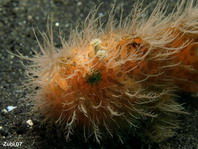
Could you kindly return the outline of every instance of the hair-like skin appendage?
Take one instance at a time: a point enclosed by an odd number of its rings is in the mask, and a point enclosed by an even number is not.
[[[125,19],[118,22],[114,19],[113,10],[109,15],[109,19],[105,27],[102,27],[99,18],[95,17],[97,9],[90,13],[85,22],[85,27],[81,32],[74,30],[71,34],[70,39],[66,42],[61,37],[62,48],[58,49],[54,46],[51,26],[49,26],[47,34],[42,34],[45,42],[44,45],[39,44],[42,54],[38,54],[34,57],[29,59],[34,63],[27,67],[28,73],[33,74],[29,78],[29,82],[32,88],[39,87],[39,89],[34,92],[32,97],[36,113],[44,117],[43,121],[49,125],[56,124],[65,135],[66,139],[69,139],[74,130],[82,131],[82,135],[86,140],[93,136],[98,143],[107,137],[117,137],[121,140],[129,132],[153,142],[159,142],[173,135],[176,127],[177,129],[177,114],[185,113],[183,107],[175,101],[175,91],[198,92],[198,49],[197,45],[198,33],[198,5],[193,1],[187,1],[183,0],[176,5],[172,13],[167,14],[166,9],[165,2],[159,2],[149,17],[141,17],[147,9],[142,9],[141,3],[135,5],[132,13]]]

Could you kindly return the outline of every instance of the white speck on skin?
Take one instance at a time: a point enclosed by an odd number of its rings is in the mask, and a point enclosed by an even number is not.
[[[1,129],[4,127],[0,126],[0,130]]]
[[[100,49],[102,50],[98,50],[96,54],[98,57],[106,57],[107,55],[107,51],[105,50]]]
[[[94,39],[90,42],[91,45],[95,47],[100,45],[102,42],[100,39],[96,38]]]

